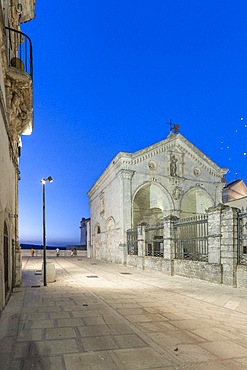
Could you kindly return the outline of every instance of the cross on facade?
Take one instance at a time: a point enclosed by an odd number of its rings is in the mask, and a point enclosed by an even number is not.
[[[180,124],[174,124],[172,123],[172,119],[170,119],[170,122],[166,123],[170,125],[170,132],[172,132],[176,134],[178,134],[180,131]]]

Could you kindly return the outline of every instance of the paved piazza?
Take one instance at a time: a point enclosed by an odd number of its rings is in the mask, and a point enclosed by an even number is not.
[[[73,257],[66,256],[54,257],[48,254],[48,261],[54,261],[56,269],[56,282],[50,283],[43,287],[41,274],[42,264],[42,256],[31,257],[27,254],[23,256],[23,285],[15,289],[0,319],[0,369],[70,370],[89,369],[97,370],[176,369],[212,370],[217,369],[247,369],[247,290],[216,285],[202,281],[178,277],[170,277],[158,272],[145,271],[92,259],[87,259],[83,251]]]

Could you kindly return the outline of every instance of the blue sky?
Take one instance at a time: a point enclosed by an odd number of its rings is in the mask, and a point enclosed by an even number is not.
[[[41,178],[51,175],[55,182],[46,184],[47,234],[47,244],[64,244],[79,243],[79,225],[81,217],[89,217],[88,191],[116,154],[121,151],[134,152],[163,139],[169,134],[168,121],[172,118],[174,123],[180,123],[182,134],[220,166],[228,168],[227,182],[240,178],[247,182],[246,166],[247,162],[247,112],[246,108],[247,92],[247,2],[242,0],[105,0],[44,2],[37,0],[36,19],[23,25],[22,30],[32,39],[34,58],[34,130],[31,136],[22,136],[23,146],[20,161],[21,179],[19,183],[20,229],[20,242],[31,242],[42,243],[42,203]]]

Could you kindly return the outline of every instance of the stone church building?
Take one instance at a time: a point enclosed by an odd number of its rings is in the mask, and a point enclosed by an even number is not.
[[[206,214],[206,210],[217,205],[222,202],[222,190],[225,184],[224,177],[228,169],[221,168],[182,135],[171,131],[166,139],[134,153],[119,152],[89,191],[88,196],[90,200],[90,231],[88,235],[88,255],[98,259],[120,263],[126,263],[127,231],[134,230],[141,225],[149,225],[157,228],[166,217],[174,217],[178,219],[183,219]],[[157,241],[161,234],[157,233]]]

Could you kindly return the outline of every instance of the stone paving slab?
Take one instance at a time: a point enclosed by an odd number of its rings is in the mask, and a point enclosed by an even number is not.
[[[43,287],[42,276],[35,274],[42,269],[42,257],[23,257],[23,287],[16,288],[0,318],[0,369],[40,369],[69,370],[92,369],[106,370],[163,369],[200,369],[247,369],[247,290],[216,285],[197,280],[182,278],[177,276],[171,277],[158,272],[144,271],[111,263],[95,260],[80,256],[80,258],[62,257],[49,258],[56,264],[56,281]]]

